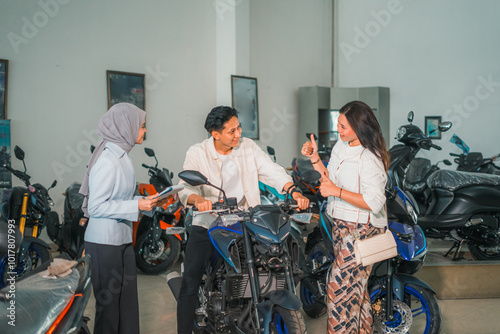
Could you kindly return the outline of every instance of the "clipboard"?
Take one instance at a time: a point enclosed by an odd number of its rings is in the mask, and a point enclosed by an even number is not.
[[[185,188],[184,184],[177,184],[179,185],[174,185],[166,188],[166,189],[161,192],[156,196],[153,198],[155,199],[159,198],[159,200],[162,200],[170,196],[175,194],[181,190]]]

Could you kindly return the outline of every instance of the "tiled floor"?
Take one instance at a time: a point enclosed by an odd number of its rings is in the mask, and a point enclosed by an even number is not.
[[[500,308],[500,299],[463,299],[459,300],[439,300],[442,316],[442,334],[500,334],[500,318],[497,313]],[[176,305],[166,281],[166,275],[150,276],[139,274],[138,278],[139,284],[140,318],[141,333],[150,334],[160,333],[165,334],[176,334]],[[326,333],[326,317],[318,319],[312,319],[305,316],[308,333]],[[92,297],[86,309],[86,315],[91,318],[90,328],[93,329],[93,322],[94,302]]]

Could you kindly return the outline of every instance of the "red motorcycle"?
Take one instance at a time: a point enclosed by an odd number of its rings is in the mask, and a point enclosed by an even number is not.
[[[157,207],[149,213],[145,213],[138,221],[133,223],[133,243],[136,255],[136,263],[138,268],[145,273],[153,275],[163,273],[178,260],[185,240],[184,227],[184,215],[180,201],[177,194],[169,196],[165,204],[161,207]],[[147,196],[159,193],[168,188],[173,186],[172,181],[173,173],[166,168],[158,169],[158,162],[153,149],[145,148],[145,151],[148,156],[155,158],[156,164],[154,167],[143,164],[141,165],[148,170],[149,180],[149,184],[141,183],[138,188],[139,192],[142,196]]]

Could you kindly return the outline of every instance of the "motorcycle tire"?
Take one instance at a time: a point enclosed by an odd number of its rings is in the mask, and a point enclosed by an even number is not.
[[[440,310],[436,296],[433,292],[423,287],[410,283],[405,286],[404,303],[397,300],[394,301],[393,310],[395,313],[395,320],[384,322],[374,314],[374,327],[378,333],[396,333],[439,334],[442,322]],[[385,293],[379,294],[379,289],[376,288],[371,294],[372,298],[372,303],[377,303],[378,299],[383,299]],[[411,320],[406,325],[406,330],[404,320],[407,315],[403,314],[405,308],[411,315]],[[373,300],[375,295],[377,295],[377,300]]]
[[[45,262],[50,260],[51,258],[50,254],[48,249],[40,245],[35,244],[31,244],[28,249],[27,255],[22,263],[18,263],[14,270],[7,270],[7,263],[6,261],[3,270],[0,270],[3,274],[1,278],[0,287],[1,288],[7,285],[7,280],[10,276],[9,272],[16,272],[15,276],[17,281],[29,275],[30,272],[38,266]]]
[[[327,311],[327,307],[324,299],[318,300],[305,286],[301,284],[300,291],[300,299],[302,303],[302,308],[307,315],[312,318],[318,318],[324,315]],[[323,263],[325,256],[328,260],[328,253],[322,242],[320,242],[313,247],[307,254],[308,263],[314,259],[316,263]],[[325,285],[326,283],[326,272],[325,274],[324,281],[318,283]]]
[[[280,333],[301,334],[307,334],[307,332],[304,318],[300,310],[291,310],[283,308],[279,306],[275,306],[273,310],[272,317],[272,321],[270,325],[270,333],[276,334]]]
[[[475,244],[469,242],[468,247],[472,256],[477,260],[500,260],[500,249],[497,247],[488,247],[484,248],[483,246],[479,246]]]
[[[168,235],[163,233],[158,241],[156,254],[152,254],[150,250],[151,249],[148,232],[140,235],[135,244],[136,264],[139,269],[146,274],[151,275],[156,275],[164,272],[178,260],[181,250],[181,241],[174,235]]]

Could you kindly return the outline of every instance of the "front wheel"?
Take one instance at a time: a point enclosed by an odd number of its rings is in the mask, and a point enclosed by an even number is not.
[[[291,310],[283,308],[279,306],[275,306],[273,310],[272,319],[270,326],[270,333],[276,334],[279,333],[286,333],[307,334],[305,322],[302,313],[298,310]]]
[[[151,275],[159,274],[164,272],[178,260],[181,250],[181,241],[174,235],[170,235],[163,233],[159,239],[155,242],[152,241],[148,231],[142,234],[137,240],[135,245],[136,263],[138,268],[145,273]]]
[[[315,271],[315,274],[311,276],[310,280],[316,285],[320,295],[313,294],[303,283],[306,278],[303,278],[300,289],[300,299],[303,305],[302,308],[307,315],[312,318],[317,318],[324,315],[327,310],[325,299],[326,299],[326,278],[328,270],[330,267],[332,262],[326,249],[326,248],[321,241],[313,247],[309,252],[307,256],[307,265],[311,271]]]
[[[15,268],[13,269],[7,267],[7,263],[6,261],[3,270],[3,274],[1,278],[0,287],[4,287],[7,283],[7,279],[11,278],[13,273],[17,281],[29,275],[30,272],[43,263],[51,259],[48,249],[40,245],[32,243],[29,247],[27,253],[22,262],[17,263]]]
[[[384,305],[385,301],[385,292],[380,293],[379,288],[371,293],[374,323],[374,327],[377,333],[406,333],[439,334],[441,326],[441,315],[437,299],[433,292],[423,287],[409,283],[405,287],[404,301],[393,300],[393,320],[388,320],[385,315]]]

